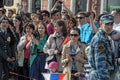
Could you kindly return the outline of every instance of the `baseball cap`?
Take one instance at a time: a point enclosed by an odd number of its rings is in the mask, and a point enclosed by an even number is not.
[[[51,62],[50,62],[48,66],[49,66],[49,68],[59,69],[58,68],[58,63],[54,61],[53,61]]]
[[[101,16],[100,20],[104,23],[109,23],[114,22],[114,17],[110,14],[106,14],[102,16]]]

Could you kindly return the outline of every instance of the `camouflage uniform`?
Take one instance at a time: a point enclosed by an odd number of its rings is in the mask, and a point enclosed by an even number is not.
[[[113,77],[112,76],[114,71],[114,55],[113,53],[111,41],[109,39],[106,33],[101,29],[100,29],[93,38],[90,46],[88,60],[90,64],[92,69],[90,73],[90,80],[115,80],[111,78]]]

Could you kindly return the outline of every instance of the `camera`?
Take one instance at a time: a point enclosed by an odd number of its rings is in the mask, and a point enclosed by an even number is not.
[[[40,35],[39,34],[39,33],[35,31],[32,32],[32,33],[35,38]]]

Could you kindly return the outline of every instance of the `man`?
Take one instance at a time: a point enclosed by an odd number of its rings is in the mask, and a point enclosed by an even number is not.
[[[11,20],[13,19],[13,15],[14,13],[12,9],[8,9],[8,10],[7,14],[6,14],[10,21]]]
[[[2,8],[0,8],[0,23],[1,21],[5,16],[5,10]]]
[[[14,47],[12,44],[11,38],[9,32],[8,34],[7,29],[9,25],[9,21],[5,16],[0,23],[1,24],[0,29],[0,80],[8,80],[9,74],[9,72],[10,64],[15,60]]]
[[[43,10],[45,11],[42,11],[43,21],[45,23],[47,30],[48,35],[55,33],[54,32],[54,26],[51,22],[50,14],[47,10]]]
[[[109,14],[104,14],[106,15],[101,16],[100,21],[100,27],[101,27],[100,29],[93,38],[90,45],[88,60],[90,64],[92,69],[90,73],[90,80],[115,80],[113,79],[114,77],[114,56],[112,46],[111,40],[109,39],[109,35],[111,34],[113,29],[111,28],[113,28],[114,18],[113,16]]]

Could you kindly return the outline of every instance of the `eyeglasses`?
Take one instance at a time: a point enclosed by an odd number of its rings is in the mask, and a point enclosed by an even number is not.
[[[78,37],[77,36],[79,35],[77,34],[70,34],[70,36]]]

